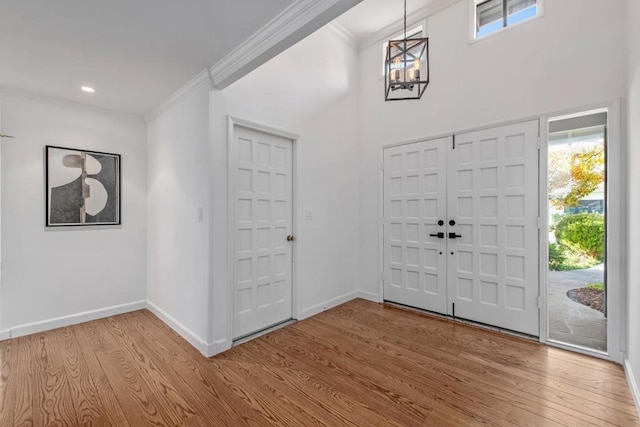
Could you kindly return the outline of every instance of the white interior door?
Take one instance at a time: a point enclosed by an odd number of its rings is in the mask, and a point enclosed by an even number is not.
[[[383,255],[384,297],[387,300],[440,313],[446,313],[447,305],[446,270],[446,245],[444,221],[446,217],[446,154],[451,138],[443,138],[384,149],[384,220],[384,251]]]
[[[455,316],[532,335],[539,335],[538,295],[538,120],[458,135],[455,138],[455,149],[450,150],[448,158],[448,220],[455,220],[455,226],[449,226],[448,232],[461,237],[448,239],[448,293],[452,314],[455,308]]]
[[[234,311],[233,334],[236,339],[264,329],[292,318],[292,242],[286,239],[292,233],[293,189],[292,158],[293,144],[291,140],[237,126],[234,127],[235,173],[234,264]]]

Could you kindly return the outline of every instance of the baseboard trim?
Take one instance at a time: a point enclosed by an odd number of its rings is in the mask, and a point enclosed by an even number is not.
[[[207,358],[212,357],[228,350],[232,347],[232,341],[227,339],[222,339],[206,345],[206,352],[202,354],[204,354]]]
[[[360,292],[356,291],[352,291],[345,294],[328,300],[324,302],[305,309],[301,311],[300,317],[296,320],[302,320],[311,317],[329,309],[333,308],[337,306],[345,303],[354,299],[358,298]]]
[[[94,310],[32,323],[14,327],[6,331],[0,332],[0,339],[5,339],[14,338],[42,332],[108,317],[139,310],[146,308],[146,301],[138,301],[131,303],[125,304]]]
[[[208,346],[204,340],[165,311],[151,301],[146,301],[146,308],[178,334],[204,355],[208,358]]]
[[[303,320],[318,314],[322,312],[358,298],[360,294],[359,291],[352,291],[350,292],[305,309],[301,313],[296,320]],[[233,341],[228,339],[222,339],[206,345],[205,347],[205,351],[200,351],[207,357],[211,357],[228,350],[234,345]],[[274,329],[269,329],[263,333],[271,332]],[[174,329],[171,324],[168,325]],[[255,336],[250,337],[255,339]]]
[[[640,416],[640,386],[637,382],[632,369],[629,359],[625,355],[624,360],[624,368],[631,392],[634,401],[636,406],[636,410]]]
[[[359,291],[358,293],[358,297],[365,300],[378,303],[383,303],[383,299],[379,294],[366,291]]]

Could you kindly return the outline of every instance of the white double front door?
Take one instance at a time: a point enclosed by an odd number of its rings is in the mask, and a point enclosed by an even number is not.
[[[385,300],[537,336],[539,332],[538,231],[538,120],[388,148],[384,150],[383,280]]]

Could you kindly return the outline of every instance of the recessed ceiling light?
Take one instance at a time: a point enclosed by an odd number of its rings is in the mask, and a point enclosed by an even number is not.
[[[81,89],[85,92],[90,93],[94,93],[97,91],[93,88],[88,86],[82,86]]]

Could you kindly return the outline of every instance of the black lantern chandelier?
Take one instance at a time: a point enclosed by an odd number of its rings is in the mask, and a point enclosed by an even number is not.
[[[404,40],[389,40],[387,49],[385,65],[385,101],[416,99],[420,99],[429,83],[429,71],[428,38],[407,38],[407,9],[405,0],[404,5]]]

